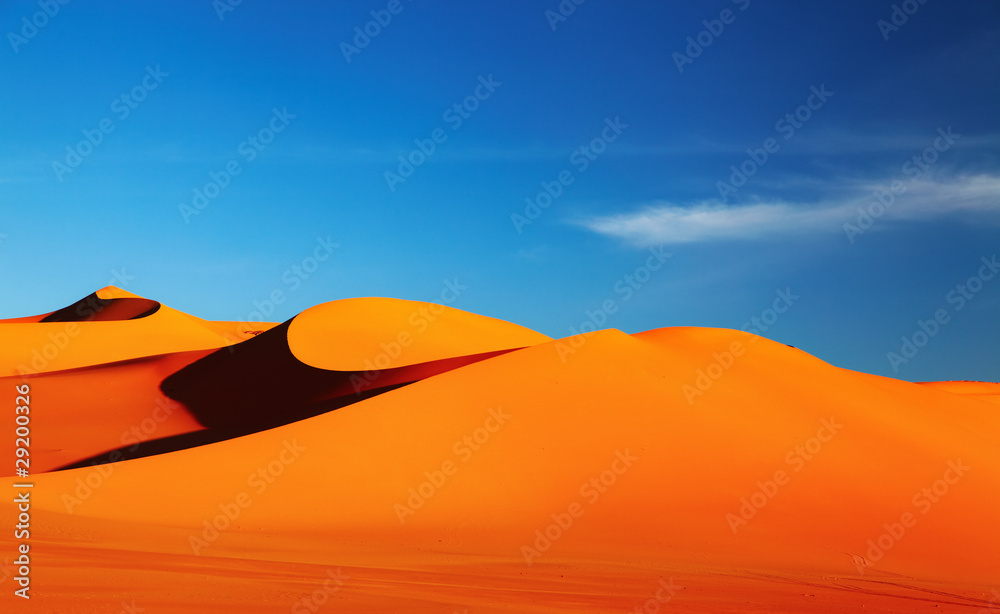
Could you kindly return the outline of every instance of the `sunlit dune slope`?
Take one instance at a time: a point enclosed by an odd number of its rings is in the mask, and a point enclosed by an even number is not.
[[[166,379],[161,387],[168,396],[186,405],[203,425],[213,428],[243,428],[259,430],[354,403],[367,396],[515,349],[548,341],[548,337],[517,325],[434,304],[385,298],[364,298],[330,302],[312,308],[250,341],[215,352]]]
[[[858,605],[858,595],[902,594],[901,609],[928,595],[906,587],[928,582],[954,603],[963,603],[958,586],[986,588],[995,582],[1000,533],[993,530],[1000,503],[1000,457],[995,452],[1000,416],[984,403],[930,387],[839,369],[794,348],[735,331],[673,327],[632,336],[613,330],[540,344],[470,364],[320,416],[221,443],[118,464],[96,493],[66,515],[67,501],[94,470],[82,469],[36,476],[35,505],[46,520],[39,535],[71,534],[114,547],[203,556],[248,557],[335,565],[347,560],[417,561],[454,560],[462,555],[498,558],[520,567],[522,576],[571,571],[575,561],[626,562],[672,570],[692,591],[728,573],[752,581],[806,574],[814,587],[836,587],[832,598]],[[732,581],[726,597],[740,603],[758,598],[739,582]],[[797,600],[809,596],[792,586]],[[683,606],[683,594],[670,607]]]
[[[42,373],[177,352],[219,348],[254,337],[239,323],[208,322],[114,287],[109,286],[63,309],[40,316],[0,321],[0,376]],[[254,323],[255,329],[266,330],[276,324]]]
[[[249,433],[335,409],[376,393],[515,348],[547,341],[547,337],[516,325],[438,305],[390,299],[355,299],[320,305],[275,328],[270,323],[251,333],[245,342],[218,350],[177,352],[114,362],[99,362],[110,353],[102,344],[115,346],[128,336],[129,349],[143,352],[137,344],[146,340],[154,347],[160,336],[192,330],[188,324],[196,321],[200,340],[212,340],[211,325],[221,328],[227,323],[202,321],[114,288],[106,289],[33,325],[16,325],[14,332],[47,326],[49,322],[85,322],[87,314],[99,314],[103,328],[87,328],[87,345],[77,336],[66,343],[65,352],[77,345],[79,361],[93,365],[57,370],[36,365],[44,372],[22,378],[32,386],[34,405],[45,409],[34,414],[33,471],[47,471],[79,463],[107,462],[139,457]],[[0,454],[13,452],[13,439],[0,440]],[[140,318],[156,325],[133,329]],[[294,352],[301,353],[314,364],[303,364]],[[0,334],[10,335],[10,325],[0,325]],[[11,475],[14,467],[5,467],[0,473]],[[332,371],[337,366],[351,371]]]
[[[431,303],[385,298],[353,298],[325,303],[306,310],[292,320],[288,333],[288,344],[294,356],[307,365],[335,371],[361,371],[402,367],[459,356],[467,356],[530,346],[549,341],[549,337],[513,323]]]
[[[114,287],[106,287],[65,308],[40,316],[0,321],[0,382],[10,386],[25,383],[31,386],[32,420],[32,472],[44,472],[123,447],[112,459],[129,458],[140,442],[197,431],[203,428],[184,407],[164,396],[158,388],[164,378],[217,348],[248,339],[276,325],[270,323],[254,324],[254,331],[247,332],[246,325],[233,322],[208,322]],[[14,437],[0,439],[0,455],[13,459]],[[4,464],[0,474],[11,475],[15,467]]]

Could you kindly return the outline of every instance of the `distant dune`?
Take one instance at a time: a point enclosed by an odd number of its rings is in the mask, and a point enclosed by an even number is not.
[[[251,333],[237,323],[208,322],[110,286],[65,309],[40,316],[0,321],[0,363],[12,408],[17,384],[31,386],[32,603],[15,597],[13,573],[4,578],[4,611],[117,612],[130,605],[152,612],[846,612],[983,612],[1000,603],[998,568],[1000,491],[998,384],[971,382],[910,383],[837,368],[803,351],[746,333],[712,328],[666,328],[630,335],[613,329],[557,340],[510,323],[432,304],[383,298],[346,299],[313,307],[283,323],[257,324]],[[14,558],[16,543],[6,529],[0,557]],[[5,498],[3,521],[15,526],[18,508]],[[4,458],[14,459],[12,436],[0,440]]]
[[[946,381],[944,382],[922,382],[921,384],[927,386],[946,391],[955,394],[969,396],[984,401],[996,403],[1000,403],[1000,383],[983,382],[973,381],[956,381],[950,382]]]

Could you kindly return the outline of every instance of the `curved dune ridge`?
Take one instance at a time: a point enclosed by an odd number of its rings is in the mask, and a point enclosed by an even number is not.
[[[0,323],[55,322],[86,321],[110,321],[134,319],[149,315],[159,308],[160,303],[133,294],[113,286],[107,286],[61,309],[39,315],[8,319],[0,319]]]
[[[357,298],[330,302],[307,309],[292,320],[288,332],[288,343],[293,355],[307,365],[336,371],[361,371],[403,367],[466,355],[472,355],[530,346],[549,341],[549,337],[512,323],[430,303],[384,298]],[[387,331],[396,333],[387,337]]]
[[[106,463],[167,452],[244,435],[336,409],[402,385],[511,350],[549,340],[546,336],[516,325],[438,305],[393,299],[354,299],[317,306],[282,324],[253,324],[255,329],[244,341],[215,350],[200,349],[208,337],[184,338],[195,318],[116,288],[107,288],[63,309],[39,318],[39,322],[118,322],[119,329],[86,330],[89,345],[79,342],[85,337],[72,328],[51,362],[75,367],[24,375],[43,404],[74,408],[70,411],[37,416],[34,460],[36,472]],[[83,362],[82,358],[99,343],[116,344],[127,335],[132,354],[145,343],[157,350],[157,354],[124,360]],[[36,335],[17,335],[27,327],[20,323],[11,335],[10,352],[24,354]],[[162,338],[177,333],[176,344],[189,340],[192,350],[159,353]],[[132,320],[153,316],[163,310],[154,327],[134,328]],[[87,317],[102,310],[118,312],[120,319]],[[205,323],[201,330],[226,330],[227,323]],[[60,360],[62,353],[76,350],[76,361]],[[13,451],[13,441],[4,440],[0,449]],[[106,355],[123,348],[105,348]],[[301,361],[296,352],[312,362]],[[10,476],[14,467],[3,470]]]
[[[221,348],[253,337],[242,322],[208,322],[109,285],[61,310],[28,319],[0,320],[0,334],[5,339],[0,348],[0,376],[30,375],[179,352]],[[267,329],[276,324],[255,324],[254,328]]]
[[[240,343],[106,363],[103,348],[87,366],[2,380],[32,386],[32,457],[80,467],[32,475],[33,607],[79,612],[120,610],[123,602],[154,611],[314,612],[319,611],[521,611],[834,612],[865,609],[883,612],[976,612],[1000,603],[995,566],[1000,537],[993,527],[1000,501],[996,384],[956,382],[914,384],[837,368],[801,350],[738,331],[704,328],[663,328],[630,336],[614,329],[556,340],[512,324],[426,303],[367,297],[321,304]],[[142,318],[102,322],[112,344],[138,321],[160,322],[162,336],[181,318],[162,319],[163,307]],[[89,466],[114,448],[128,460]],[[12,611],[33,611],[5,594]],[[40,322],[0,323],[4,327],[48,326]],[[15,518],[15,506],[4,502],[5,518]]]

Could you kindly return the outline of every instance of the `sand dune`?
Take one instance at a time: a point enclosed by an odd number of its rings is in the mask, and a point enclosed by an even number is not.
[[[800,350],[733,330],[668,327],[631,336],[612,329],[558,341],[499,320],[409,301],[357,299],[323,304],[230,349],[179,352],[112,364],[93,361],[98,377],[145,404],[164,397],[177,404],[176,418],[156,434],[173,443],[142,459],[35,475],[33,492],[36,606],[97,612],[131,601],[152,611],[469,611],[641,611],[720,612],[975,611],[991,604],[1000,539],[992,526],[1000,505],[999,416],[991,398],[993,385],[958,383],[913,384],[836,368]],[[87,369],[37,375],[38,409],[69,418]],[[121,435],[122,414],[108,412],[81,439],[103,445]],[[209,445],[191,445],[184,432],[244,430]],[[145,318],[105,323],[120,326],[157,317],[163,307]],[[433,321],[421,315],[421,309],[439,312]]]
[[[241,323],[208,322],[114,287],[109,286],[67,307],[48,314],[27,318],[0,321],[0,331],[5,341],[0,350],[0,376],[35,374],[192,350],[215,349],[245,340],[254,336],[243,331]],[[254,328],[267,329],[275,325],[254,323]]]
[[[253,334],[243,333],[236,323],[205,322],[116,288],[106,288],[72,305],[37,319],[36,327],[56,322],[101,322],[105,328],[66,333],[65,344],[37,374],[29,372],[16,379],[32,384],[37,404],[65,409],[35,417],[34,469],[40,471],[133,459],[248,434],[332,410],[419,379],[550,338],[512,324],[438,305],[391,299],[354,299],[317,306],[282,324],[253,324]],[[114,351],[140,352],[143,342],[158,350],[166,349],[160,342],[172,335],[174,347],[185,340],[195,349],[210,341],[218,348],[236,331],[247,340],[215,350],[194,349],[108,362],[99,360]],[[25,323],[10,325],[8,350],[13,354],[27,355],[40,333]],[[127,338],[130,348],[107,348],[89,361],[85,360],[101,343],[116,344]],[[3,440],[0,451],[13,453],[13,440]],[[135,330],[135,320],[150,319],[149,325]],[[11,476],[13,466],[1,471]]]
[[[164,380],[162,388],[167,395],[185,404],[205,426],[216,428],[248,427],[254,432],[357,402],[361,398],[516,349],[550,340],[546,336],[505,322],[431,304],[391,299],[352,299],[319,305],[247,342],[213,353]]]
[[[945,381],[943,382],[923,382],[920,384],[926,386],[956,394],[967,396],[971,398],[975,398],[982,401],[994,403],[1000,403],[1000,383],[969,381],[957,381],[951,382]]]

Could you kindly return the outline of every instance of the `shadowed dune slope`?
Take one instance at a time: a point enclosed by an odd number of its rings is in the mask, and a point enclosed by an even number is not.
[[[239,345],[217,351],[164,380],[162,390],[169,397],[184,404],[205,427],[243,434],[285,424],[356,402],[368,396],[529,345],[550,341],[546,336],[509,323],[434,304],[383,298],[366,298],[329,302],[312,308],[281,325]]]
[[[33,473],[46,472],[123,447],[114,460],[134,458],[140,443],[150,440],[203,430],[203,426],[181,405],[162,394],[158,387],[165,377],[207,354],[202,351],[178,353],[18,377],[0,378],[0,385],[9,390],[23,383],[30,384],[31,430],[31,469]],[[0,456],[13,459],[15,440],[0,437]],[[13,475],[13,464],[0,464],[0,475]]]
[[[5,341],[0,346],[0,376],[35,374],[171,353],[224,347],[253,337],[241,323],[208,322],[114,287],[109,286],[65,308],[43,316],[0,321],[0,337]],[[254,323],[255,328],[265,330],[276,325],[267,323]]]
[[[96,292],[74,304],[45,316],[38,321],[46,323],[55,322],[114,321],[133,320],[149,316],[156,312],[162,305],[158,302],[138,297],[132,298],[115,298],[103,299]]]
[[[184,407],[164,396],[158,388],[165,377],[217,348],[247,339],[277,324],[254,324],[255,331],[247,333],[244,324],[233,322],[208,322],[114,287],[106,287],[65,308],[44,315],[0,321],[0,381],[11,388],[22,383],[31,385],[32,423],[31,470],[37,473],[51,470],[124,447],[113,459],[133,458],[141,441],[194,432],[204,429]],[[0,455],[13,458],[15,440],[0,437]],[[4,464],[0,474],[11,475],[15,467]]]
[[[37,476],[34,506],[46,519],[42,535],[81,535],[110,547],[187,556],[249,558],[331,565],[439,565],[446,561],[505,561],[522,578],[572,578],[593,561],[617,562],[674,576],[687,590],[669,603],[672,610],[696,612],[686,600],[725,580],[726,612],[760,601],[762,583],[779,582],[760,611],[804,611],[879,603],[880,611],[928,611],[934,603],[984,608],[986,591],[995,581],[1000,534],[992,529],[1000,503],[1000,458],[996,453],[1000,414],[987,404],[935,388],[839,369],[794,348],[736,331],[672,327],[632,336],[611,330],[536,345],[473,363],[319,416],[220,443],[118,464],[97,494],[66,516],[65,501],[93,469],[79,469]],[[557,602],[629,608],[635,603],[578,587]],[[557,601],[552,593],[500,594],[489,604],[513,604],[537,611]],[[453,576],[411,590],[426,596],[448,591],[458,580]],[[217,532],[208,525],[238,501],[248,503]],[[355,610],[377,601],[363,586],[346,585],[342,598],[370,594]],[[822,590],[823,605],[808,597]],[[150,566],[146,578],[165,573]]]
[[[346,309],[336,302],[316,307],[281,325],[264,325],[245,341],[219,350],[196,350],[109,362],[85,358],[88,350],[105,356],[111,351],[100,344],[117,345],[125,338],[136,350],[144,340],[152,345],[195,321],[202,339],[210,339],[212,326],[223,327],[226,323],[202,321],[166,307],[162,318],[159,307],[142,319],[155,321],[156,326],[135,330],[136,321],[101,320],[102,328],[81,328],[89,337],[68,335],[64,351],[76,350],[75,361],[90,365],[49,371],[23,377],[31,386],[35,406],[46,410],[35,414],[32,460],[35,472],[143,457],[244,435],[336,409],[390,389],[525,345],[548,341],[546,336],[505,322],[431,304],[378,298],[349,300]],[[103,314],[116,310],[120,316],[141,315],[151,302],[117,289],[105,289],[37,324],[15,326],[14,333],[72,320],[70,314],[86,312],[78,306],[89,306]],[[290,348],[300,348],[317,366],[302,363]],[[13,452],[13,439],[0,440],[0,453]],[[348,367],[357,371],[333,371],[330,366]],[[0,334],[11,336],[11,329],[0,325]],[[8,381],[20,383],[22,377],[11,377]],[[13,466],[0,471],[11,476]],[[51,362],[60,362],[61,352]]]

